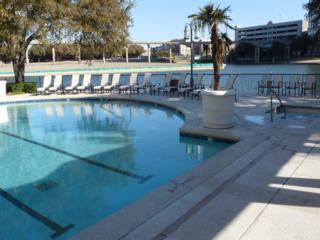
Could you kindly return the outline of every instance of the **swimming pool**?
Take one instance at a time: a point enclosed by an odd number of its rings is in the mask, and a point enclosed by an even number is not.
[[[229,143],[215,142],[179,136],[179,128],[183,123],[183,117],[174,110],[152,105],[129,102],[104,102],[96,100],[88,101],[63,101],[1,105],[0,138],[0,239],[65,239],[106,217],[178,176],[193,168],[210,157],[228,147]]]

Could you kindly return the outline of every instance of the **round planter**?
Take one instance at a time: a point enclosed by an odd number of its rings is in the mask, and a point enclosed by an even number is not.
[[[203,125],[207,128],[220,128],[218,129],[231,128],[233,125],[233,113],[235,97],[235,93],[233,90],[219,91],[208,90],[204,90],[200,93],[202,94],[203,110]]]

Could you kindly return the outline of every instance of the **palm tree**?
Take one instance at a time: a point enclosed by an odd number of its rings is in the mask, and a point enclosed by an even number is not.
[[[229,15],[230,10],[230,6],[223,9],[218,5],[217,6],[213,4],[209,4],[199,9],[198,13],[189,16],[189,18],[193,19],[198,26],[203,29],[208,28],[210,34],[211,44],[212,58],[214,66],[214,90],[219,90],[220,86],[220,71],[223,61],[223,54],[225,50],[226,43],[230,41],[225,34],[221,34],[219,31],[219,25],[223,25],[231,29],[235,29],[228,23],[232,20]]]

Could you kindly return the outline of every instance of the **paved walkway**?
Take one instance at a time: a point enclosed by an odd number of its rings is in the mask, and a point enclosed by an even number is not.
[[[176,108],[185,114],[186,120],[180,131],[184,134],[207,136],[211,139],[220,138],[232,140],[238,140],[238,142],[188,173],[173,180],[152,193],[97,224],[90,227],[77,235],[72,239],[156,239],[192,240],[229,239],[320,239],[320,118],[290,119],[284,120],[277,116],[274,123],[270,123],[268,114],[264,113],[269,109],[269,99],[264,97],[240,97],[235,109],[235,127],[228,130],[212,130],[203,128],[201,122],[201,102],[167,97],[140,95],[142,96],[114,96],[109,98],[148,101]],[[301,99],[286,99],[286,103],[308,105],[308,101]],[[312,106],[317,106],[319,102],[313,101]],[[79,95],[75,97],[84,97]]]
[[[137,63],[131,62],[127,63],[119,62],[108,62],[104,63],[100,61],[95,61],[91,64],[89,64],[85,60],[80,63],[73,61],[68,62],[57,62],[56,64],[48,63],[31,63],[26,66],[26,76],[42,76],[49,73],[60,73],[67,74],[82,73],[89,72],[95,74],[100,74],[106,72],[114,73],[113,72],[131,73],[133,70],[139,72],[154,72],[177,71],[185,71],[190,69],[190,65],[187,63],[182,64],[176,63]],[[0,64],[0,78],[4,78],[13,77],[13,69],[12,64]],[[199,65],[194,65],[195,70],[205,70],[212,69],[212,66],[209,64],[203,64]]]

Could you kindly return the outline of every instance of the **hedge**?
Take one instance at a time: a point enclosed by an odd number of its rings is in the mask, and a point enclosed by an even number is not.
[[[8,83],[7,86],[7,92],[10,93],[14,94],[29,93],[35,93],[37,88],[37,87],[35,82],[29,82],[27,83]]]

